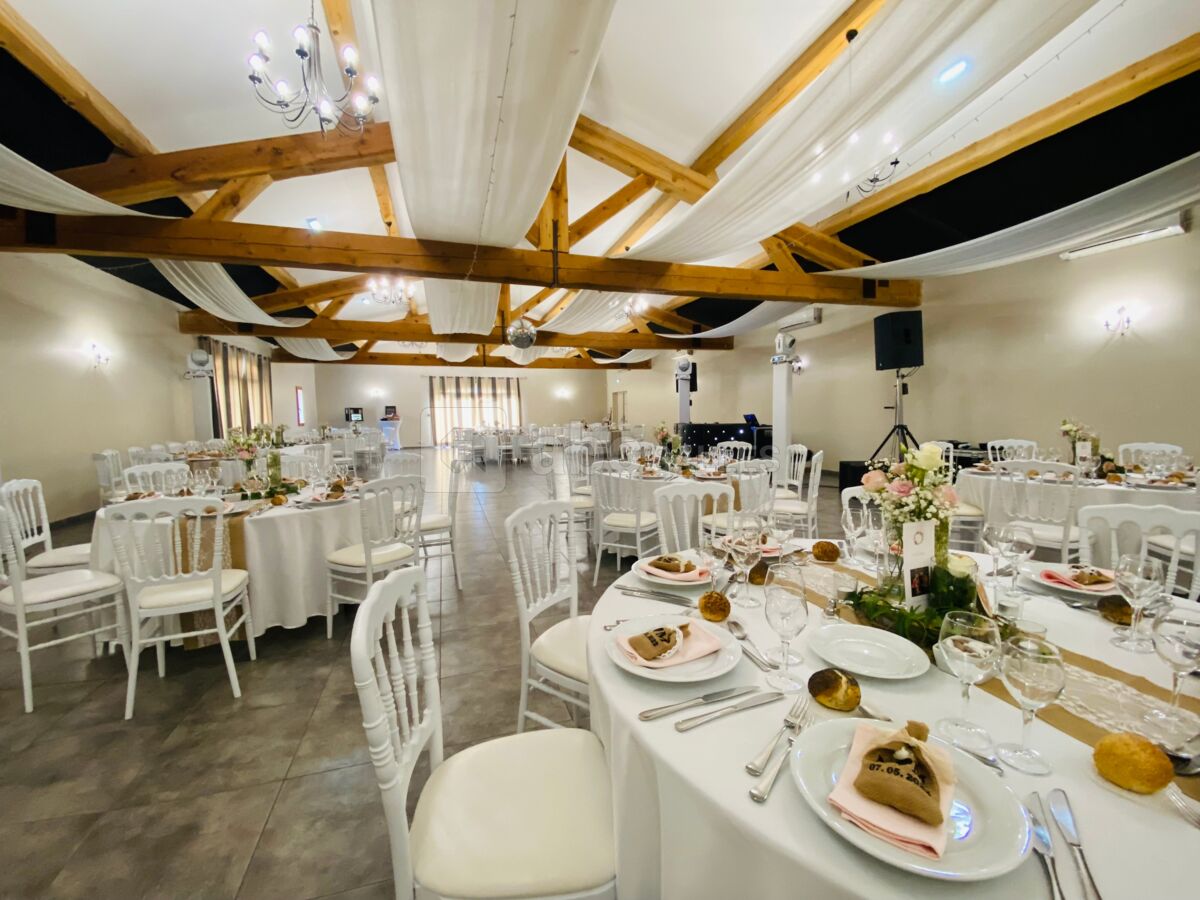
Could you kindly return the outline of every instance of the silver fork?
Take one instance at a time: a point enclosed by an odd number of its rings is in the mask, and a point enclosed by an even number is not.
[[[1194,827],[1200,829],[1200,814],[1183,794],[1175,784],[1169,784],[1164,792],[1172,804],[1186,821]]]
[[[780,772],[790,756],[790,750],[796,738],[804,728],[811,724],[812,719],[808,712],[806,703],[805,710],[788,725],[788,732],[786,736],[786,746],[784,751],[770,767],[759,781],[750,789],[749,794],[752,800],[759,803],[765,803],[771,794]]]
[[[784,718],[783,725],[764,748],[762,752],[745,765],[745,771],[754,776],[761,776],[779,745],[783,741],[792,725],[806,712],[808,704],[808,693],[800,695]]]

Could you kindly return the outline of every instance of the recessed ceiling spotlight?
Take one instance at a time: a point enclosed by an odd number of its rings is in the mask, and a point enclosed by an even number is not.
[[[893,134],[889,131],[884,134],[882,141],[885,144],[889,144],[893,143]]]
[[[937,79],[939,83],[944,84],[951,82],[965,73],[969,66],[967,60],[959,60],[941,72]]]
[[[847,184],[850,180],[850,176],[848,172],[843,172],[841,178],[842,184]]]
[[[850,134],[849,140],[849,144],[853,145],[857,144],[859,140],[859,136],[857,132]]]
[[[317,233],[322,231],[322,227],[320,221],[315,217],[307,217],[305,220],[307,226],[310,232]]]

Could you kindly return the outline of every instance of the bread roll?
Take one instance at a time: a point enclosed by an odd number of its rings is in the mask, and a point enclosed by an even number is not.
[[[1140,794],[1152,794],[1163,788],[1173,780],[1174,772],[1170,759],[1156,744],[1136,734],[1124,732],[1105,735],[1096,743],[1093,753],[1093,760],[1101,776],[1121,788]]]
[[[826,668],[816,672],[809,678],[808,689],[816,701],[825,707],[841,711],[850,711],[856,709],[861,701],[861,689],[854,676],[835,668]]]
[[[836,562],[840,556],[840,552],[837,545],[827,540],[820,540],[813,544],[811,551],[814,559],[823,562]]]

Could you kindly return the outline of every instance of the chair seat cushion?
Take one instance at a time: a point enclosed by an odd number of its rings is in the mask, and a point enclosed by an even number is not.
[[[372,566],[379,566],[401,561],[414,555],[414,549],[403,541],[373,547],[371,552]],[[345,547],[327,554],[326,559],[328,563],[339,566],[348,567],[365,568],[366,562],[364,545],[360,543]]]
[[[168,608],[190,604],[212,604],[212,582],[210,578],[174,584],[156,585],[145,588],[137,594],[137,603],[139,607],[145,609]],[[221,572],[221,585],[222,599],[226,599],[241,590],[248,582],[248,574],[245,570],[227,569]]]
[[[809,509],[808,501],[797,499],[791,500],[785,499],[783,500],[778,500],[774,505],[775,512],[780,513],[798,515],[807,514]]]
[[[607,527],[618,529],[632,529],[637,527],[639,519],[632,513],[611,513],[604,517],[603,524]],[[657,527],[657,517],[654,513],[642,512],[640,516],[640,528],[645,529],[651,527]]]
[[[1030,529],[1036,542],[1039,546],[1056,547],[1061,547],[1063,529],[1062,525],[1015,520],[1009,524],[1025,526]],[[1068,530],[1068,545],[1078,545],[1079,537],[1079,528],[1073,525]]]
[[[594,509],[594,501],[591,497],[585,496],[573,496],[569,498],[572,505],[575,509]]]
[[[588,670],[586,656],[587,631],[591,616],[581,615],[556,623],[534,641],[530,649],[532,657],[538,662],[545,666],[583,683],[588,683]]]
[[[777,500],[799,499],[799,495],[796,490],[784,487],[776,487],[774,495]]]
[[[983,517],[985,514],[984,510],[979,506],[969,503],[960,500],[953,512],[953,517]]]
[[[700,521],[704,527],[723,530],[727,529],[730,519],[737,513],[722,511],[702,515]]]
[[[421,531],[424,532],[445,530],[450,528],[451,524],[451,518],[448,514],[440,513],[433,513],[431,514],[423,514],[421,520]]]
[[[590,496],[593,492],[591,485],[582,485],[575,487],[573,492],[577,494],[586,495]]]
[[[22,584],[23,602],[28,606],[66,600],[74,597],[108,589],[122,588],[122,580],[113,574],[87,569],[74,569],[25,579]],[[11,607],[15,605],[13,588],[9,586],[0,591],[0,606]]]
[[[1175,535],[1169,534],[1153,534],[1146,537],[1147,544],[1160,549],[1173,552],[1179,539]],[[1181,555],[1192,556],[1196,554],[1196,534],[1186,534],[1183,539],[1181,548]]]
[[[90,562],[91,543],[54,548],[38,554],[28,560],[25,564],[31,575],[36,575],[35,569],[86,568]]]
[[[566,728],[522,733],[485,742],[458,752],[433,771],[420,795],[410,828],[410,845],[415,878],[421,886],[441,896],[464,898],[505,898],[573,894],[604,885],[614,877],[615,867],[609,774],[599,740],[588,730]]]

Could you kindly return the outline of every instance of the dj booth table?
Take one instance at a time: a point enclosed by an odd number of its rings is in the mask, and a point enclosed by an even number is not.
[[[770,425],[750,425],[745,422],[739,423],[684,423],[676,425],[676,429],[681,436],[683,442],[694,448],[707,448],[720,442],[732,440],[749,442],[754,446],[753,456],[758,457],[769,455],[772,442],[772,429]]]

